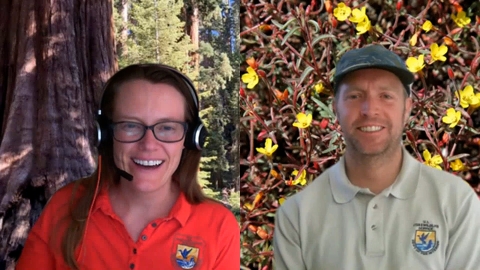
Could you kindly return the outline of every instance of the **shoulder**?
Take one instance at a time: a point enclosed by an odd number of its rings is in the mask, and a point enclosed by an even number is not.
[[[228,239],[239,239],[240,233],[240,227],[234,214],[225,206],[219,202],[207,200],[201,203],[193,205],[192,206],[190,215],[188,219],[189,227],[192,228],[200,234],[213,237],[212,239],[217,239],[220,241],[225,241]]]
[[[327,169],[301,190],[290,197],[286,199],[285,203],[280,207],[289,208],[296,207],[300,207],[299,205],[309,204],[314,204],[318,201],[319,202],[327,197],[326,195],[331,194],[330,181],[330,173],[333,167]]]
[[[210,199],[195,205],[192,205],[192,215],[198,218],[202,218],[209,219],[213,221],[230,221],[235,220],[234,214],[225,205],[220,202]]]
[[[443,193],[448,193],[449,197],[456,194],[462,196],[469,194],[474,193],[471,187],[465,180],[458,176],[448,172],[431,167],[419,162],[420,163],[419,182],[420,187],[433,188],[437,191]]]
[[[56,191],[49,201],[48,200],[48,204],[53,203],[53,204],[60,203],[66,199],[69,199],[74,191],[76,182],[71,182],[73,183],[70,183]],[[79,188],[81,189],[81,187],[79,184]]]
[[[59,222],[61,222],[67,217],[69,212],[72,193],[74,189],[75,183],[70,183],[56,191],[52,197],[48,201],[40,215],[40,216],[32,228],[32,232],[38,235],[45,240],[49,238],[50,234],[54,228],[58,229]]]
[[[53,194],[53,196],[48,200],[46,205],[44,211],[57,211],[68,208],[72,200],[72,195],[75,195],[75,197],[79,197],[84,189],[84,187],[75,182],[72,182],[61,188]]]

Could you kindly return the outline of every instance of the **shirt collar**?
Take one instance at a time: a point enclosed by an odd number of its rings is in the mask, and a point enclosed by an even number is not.
[[[176,202],[172,208],[168,216],[169,220],[171,218],[175,218],[180,223],[182,227],[185,226],[186,223],[190,215],[192,210],[192,206],[187,200],[184,193],[180,192]]]
[[[186,223],[191,213],[192,209],[192,205],[188,201],[185,196],[183,192],[180,192],[178,197],[169,214],[165,219],[169,220],[173,218],[177,220],[181,224],[182,228]],[[95,201],[92,213],[100,209],[107,215],[115,216],[110,200],[108,190],[105,185],[100,191],[95,200]]]
[[[402,167],[397,178],[391,187],[390,192],[396,198],[405,200],[413,197],[417,188],[422,164],[412,157],[410,153],[405,149],[403,149]]]
[[[382,192],[385,196],[391,195],[399,199],[407,199],[413,196],[416,190],[418,183],[420,171],[420,163],[413,158],[404,148],[403,150],[402,167],[394,183]],[[346,175],[345,166],[345,158],[341,157],[339,161],[329,171],[329,180],[334,200],[338,203],[346,203],[352,200],[358,192],[365,193],[370,193],[366,189],[356,186],[351,183]]]

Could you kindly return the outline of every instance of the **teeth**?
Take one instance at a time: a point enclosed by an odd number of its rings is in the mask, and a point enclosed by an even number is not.
[[[382,129],[382,127],[378,126],[367,126],[365,127],[361,127],[360,130],[364,132],[373,132],[378,131]]]
[[[137,164],[144,166],[158,166],[164,162],[160,160],[144,160],[134,159],[134,162]]]

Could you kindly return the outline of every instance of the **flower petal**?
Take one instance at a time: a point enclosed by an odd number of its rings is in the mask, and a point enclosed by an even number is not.
[[[267,138],[265,142],[265,149],[271,149],[272,145],[272,140],[269,138]]]
[[[267,151],[263,148],[256,148],[256,151],[261,154],[266,155],[267,155]]]
[[[423,157],[426,162],[428,162],[431,158],[431,153],[426,149],[425,149],[422,154]]]
[[[434,155],[431,160],[431,163],[435,164],[439,164],[443,163],[443,160],[440,155]]]

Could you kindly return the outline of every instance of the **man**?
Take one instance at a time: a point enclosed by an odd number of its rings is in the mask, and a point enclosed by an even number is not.
[[[287,200],[277,211],[274,238],[274,268],[278,270],[365,269],[459,269],[466,270],[480,269],[480,201],[470,186],[460,178],[448,173],[425,165],[417,161],[401,145],[403,129],[412,108],[409,85],[413,82],[413,74],[409,72],[401,58],[378,44],[347,52],[338,62],[334,79],[335,92],[334,107],[347,147],[344,155],[339,162],[327,170],[305,189]]]

